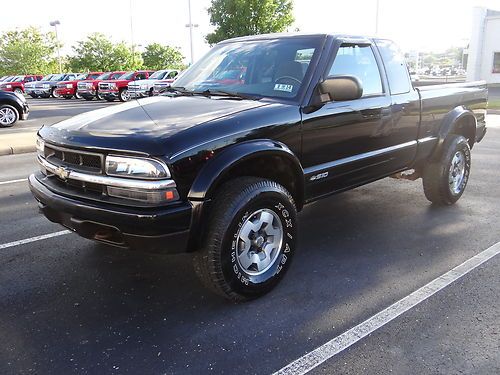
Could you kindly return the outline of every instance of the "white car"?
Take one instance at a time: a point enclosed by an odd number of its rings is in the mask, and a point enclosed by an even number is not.
[[[179,70],[166,70],[161,70],[157,71],[153,74],[147,79],[133,81],[128,83],[128,92],[131,98],[145,97],[149,96],[153,96],[154,84],[160,81],[164,81],[171,80],[172,83],[179,73]]]

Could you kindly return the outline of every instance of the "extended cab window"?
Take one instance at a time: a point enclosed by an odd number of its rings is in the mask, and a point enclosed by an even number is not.
[[[387,75],[390,91],[392,95],[407,93],[411,90],[409,74],[404,56],[393,42],[386,40],[378,40],[376,43],[382,57]]]
[[[344,44],[340,47],[329,72],[329,76],[342,75],[351,75],[356,77],[361,81],[363,89],[363,96],[369,96],[382,94],[383,90],[380,73],[375,57],[371,48],[369,45],[362,45]]]

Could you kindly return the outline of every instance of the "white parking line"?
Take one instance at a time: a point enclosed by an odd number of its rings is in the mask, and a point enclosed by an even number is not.
[[[27,181],[27,178],[22,178],[24,179],[20,179],[5,181],[1,181],[0,184],[1,185],[13,183],[24,182],[22,181]]]
[[[430,297],[436,293],[459,279],[477,267],[500,253],[500,242],[499,242],[471,258],[449,271],[407,296],[363,322],[301,357],[274,373],[274,375],[301,375],[307,373],[332,357],[346,349],[407,311]]]
[[[72,233],[70,230],[62,230],[64,231],[60,231],[47,234],[16,241],[3,244],[0,244],[0,250],[20,245],[38,241],[67,234]]]

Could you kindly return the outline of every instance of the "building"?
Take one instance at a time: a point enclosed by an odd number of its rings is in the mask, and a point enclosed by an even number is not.
[[[483,8],[474,8],[472,33],[468,50],[467,73],[467,81],[480,80],[485,80],[489,84],[500,84],[500,11]]]

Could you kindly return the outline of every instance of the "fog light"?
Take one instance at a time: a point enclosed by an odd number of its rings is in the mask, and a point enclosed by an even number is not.
[[[152,190],[135,189],[131,189],[114,187],[107,187],[107,192],[109,196],[125,199],[136,201],[144,202],[154,204],[170,202],[178,200],[179,196],[177,190],[174,188],[159,190],[150,191]]]

